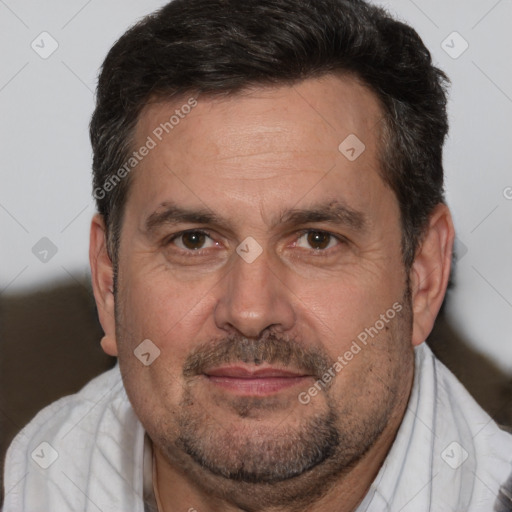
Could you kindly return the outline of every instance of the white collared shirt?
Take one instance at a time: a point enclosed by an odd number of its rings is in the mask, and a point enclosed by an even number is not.
[[[16,437],[7,452],[4,481],[5,491],[4,512],[147,512],[156,510],[152,486],[151,444],[126,395],[118,366],[94,379],[77,394],[59,400],[41,411]],[[512,435],[500,429],[473,399],[447,368],[436,359],[425,343],[415,349],[415,377],[408,406],[394,443],[368,493],[356,512],[512,512]]]

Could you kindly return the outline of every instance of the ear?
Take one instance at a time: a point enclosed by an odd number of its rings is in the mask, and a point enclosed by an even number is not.
[[[112,356],[117,356],[117,344],[115,334],[115,320],[113,280],[113,265],[107,250],[107,235],[104,220],[100,214],[96,214],[93,218],[91,224],[90,236],[89,257],[91,269],[93,290],[99,316],[100,322],[105,334],[101,342],[101,346],[106,353]]]
[[[433,328],[434,322],[442,304],[447,288],[450,273],[454,235],[454,228],[450,212],[446,204],[439,204],[435,208],[430,217],[428,228],[417,251],[410,273],[413,314],[413,329],[412,342],[414,346],[420,345],[428,336]]]

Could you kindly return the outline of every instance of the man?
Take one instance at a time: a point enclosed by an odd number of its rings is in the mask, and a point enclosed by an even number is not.
[[[315,511],[471,511],[512,510],[508,478],[512,470],[512,436],[499,429],[425,345],[444,297],[449,276],[454,230],[443,196],[442,146],[447,131],[445,75],[433,66],[428,52],[414,30],[360,0],[176,0],[130,29],[113,47],[103,65],[91,130],[94,159],[94,192],[99,212],[91,223],[90,253],[93,287],[104,334],[102,349],[119,358],[119,366],[89,383],[79,394],[60,400],[40,413],[16,439],[7,454],[5,511]]]

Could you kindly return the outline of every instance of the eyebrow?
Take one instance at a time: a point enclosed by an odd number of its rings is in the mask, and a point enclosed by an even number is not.
[[[311,223],[327,222],[346,226],[354,230],[360,231],[364,231],[368,224],[366,215],[362,212],[352,209],[340,201],[333,201],[328,204],[321,204],[302,209],[292,209],[285,212],[279,217],[279,223],[293,225],[297,225]]]
[[[345,226],[358,231],[364,231],[368,223],[365,213],[350,208],[340,201],[332,201],[328,204],[322,203],[301,209],[295,208],[281,212],[271,224],[271,228],[282,224],[291,226],[312,223],[326,222]],[[153,232],[165,225],[170,224],[188,223],[195,224],[225,226],[227,222],[207,208],[193,209],[182,208],[171,202],[164,202],[145,221],[145,230],[149,233]]]
[[[146,232],[152,232],[164,225],[169,224],[189,223],[198,224],[222,224],[221,219],[211,211],[205,208],[201,209],[187,209],[180,207],[171,202],[164,202],[145,221],[145,228]]]

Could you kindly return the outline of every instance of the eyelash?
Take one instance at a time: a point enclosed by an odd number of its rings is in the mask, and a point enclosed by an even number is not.
[[[348,240],[340,235],[336,235],[328,231],[320,229],[313,229],[309,228],[311,229],[306,229],[299,231],[299,235],[297,239],[298,240],[308,233],[318,233],[329,236],[338,242],[337,246],[326,249],[311,249],[315,255],[326,255],[333,250],[335,250],[338,245],[347,244]]]
[[[346,238],[340,235],[336,235],[328,231],[320,229],[310,229],[312,228],[299,231],[296,239],[294,243],[295,244],[305,235],[312,232],[327,235],[336,240],[339,243],[334,247],[323,249],[311,249],[311,250],[315,256],[327,256],[340,245],[345,245],[349,242]],[[199,229],[189,229],[191,230],[186,230],[176,233],[165,240],[163,245],[167,246],[173,243],[177,239],[187,234],[192,233],[203,235],[213,241],[210,232]],[[211,248],[191,250],[185,250],[178,247],[176,248],[184,253],[182,254],[194,254],[197,256],[201,256],[204,252]]]
[[[210,239],[213,240],[209,232],[199,229],[188,229],[190,230],[185,230],[177,233],[173,235],[165,240],[163,246],[167,246],[173,243],[177,239],[187,234],[192,233],[204,235]],[[194,254],[200,254],[207,249],[188,250],[184,250],[178,247],[177,249],[187,253]]]

